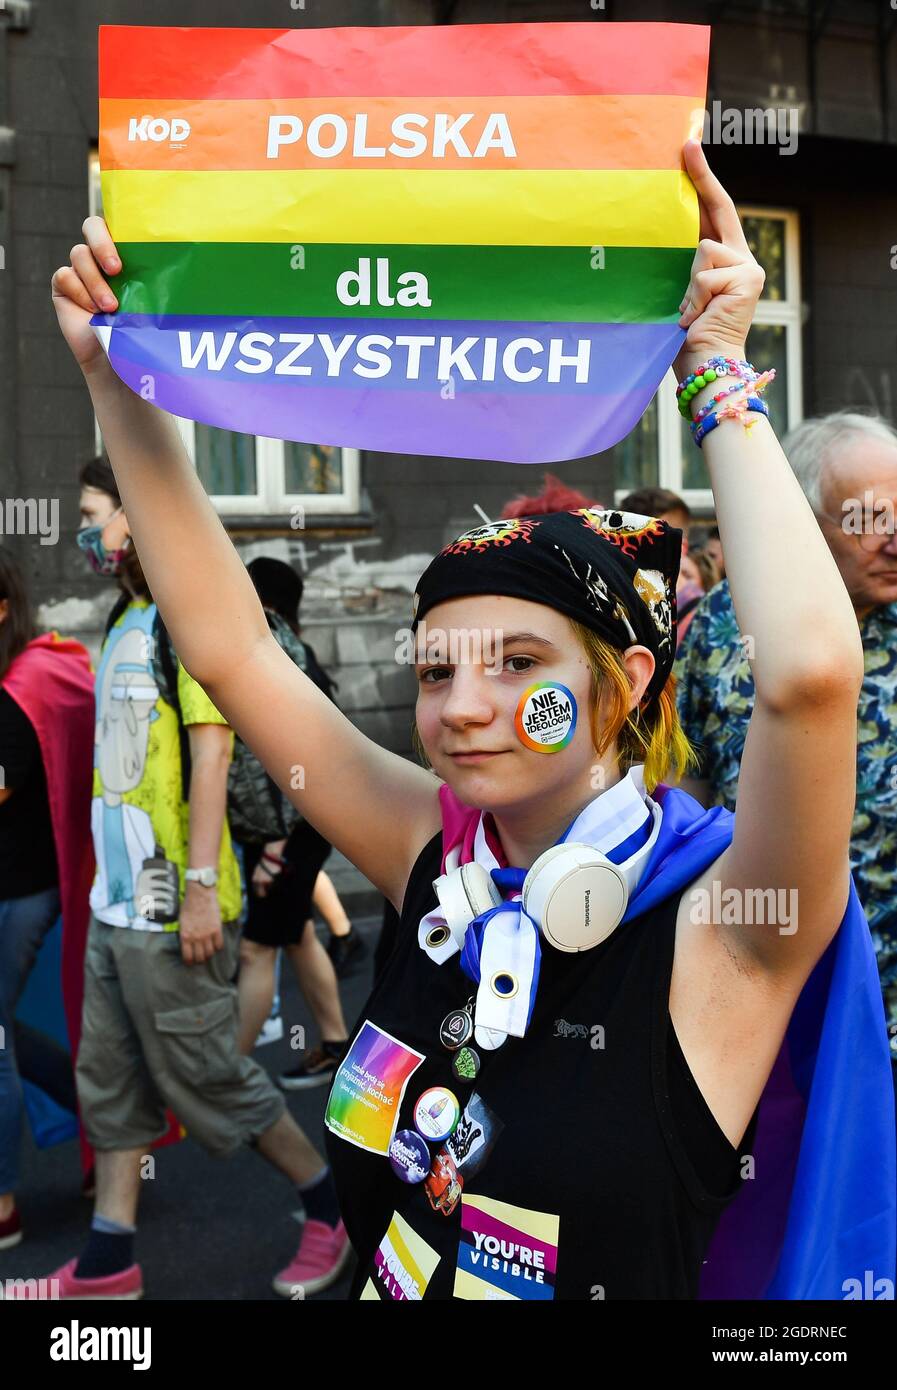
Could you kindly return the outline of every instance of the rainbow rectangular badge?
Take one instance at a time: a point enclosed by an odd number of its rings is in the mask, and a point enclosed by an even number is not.
[[[636,425],[684,339],[677,322],[699,229],[697,195],[683,168],[681,145],[703,128],[710,30],[702,25],[592,22],[298,30],[100,26],[100,153],[104,212],[124,266],[113,282],[121,310],[92,318],[115,370],[130,387],[173,414],[244,433],[384,451],[542,463],[592,454],[612,446]]]
[[[363,1149],[386,1156],[396,1128],[399,1111],[408,1081],[424,1059],[424,1055],[405,1045],[367,1019],[362,1025],[335,1077],[325,1112],[325,1124],[334,1134]]]
[[[462,1197],[461,1230],[453,1297],[468,1300],[553,1300],[557,1262],[559,1218],[555,1215],[517,1207],[498,1200],[464,1193]]]

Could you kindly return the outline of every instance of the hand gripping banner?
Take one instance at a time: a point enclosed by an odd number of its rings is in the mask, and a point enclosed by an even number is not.
[[[118,375],[133,389],[175,415],[250,434],[386,451],[542,464],[591,454],[612,446],[636,425],[684,339],[677,309],[688,283],[699,223],[696,193],[683,168],[682,144],[702,131],[710,30],[692,25],[593,22],[315,30],[100,27],[100,152],[104,213],[124,266],[113,282],[121,310],[92,319]]]

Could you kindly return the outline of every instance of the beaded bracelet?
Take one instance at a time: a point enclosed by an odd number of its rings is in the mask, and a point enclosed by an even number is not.
[[[757,375],[751,363],[744,360],[716,356],[711,358],[677,385],[676,392],[679,411],[685,418],[689,418],[689,403],[693,397],[720,377],[737,376],[743,380],[752,381]]]
[[[761,396],[765,389],[776,377],[775,369],[769,369],[761,373],[754,372],[751,379],[744,378],[727,390],[719,393],[705,406],[700,410],[690,425],[693,435],[705,418],[712,413],[720,400],[730,397],[736,397],[735,402],[720,412],[720,418],[740,418],[737,412],[738,397],[748,392],[757,397]]]
[[[732,385],[714,395],[710,401],[702,407],[692,419],[692,427],[693,431],[701,422],[708,415],[714,410],[716,405],[724,399],[736,393],[741,392],[754,386],[754,381],[746,379],[741,379]]]
[[[768,407],[758,396],[752,396],[738,405],[732,404],[709,416],[700,424],[694,432],[694,442],[702,448],[704,437],[719,425],[723,419],[730,418],[743,421],[746,413],[752,411],[760,413],[768,418],[769,414]],[[751,424],[746,424],[745,428],[750,429]]]

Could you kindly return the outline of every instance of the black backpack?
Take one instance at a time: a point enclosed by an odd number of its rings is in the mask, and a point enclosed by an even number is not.
[[[237,840],[254,844],[286,839],[302,818],[301,814],[283,793],[260,762],[237,735],[228,780],[228,817],[231,830]],[[292,660],[332,700],[334,683],[320,665],[312,648],[296,636],[284,619],[266,609],[266,617],[276,641]]]

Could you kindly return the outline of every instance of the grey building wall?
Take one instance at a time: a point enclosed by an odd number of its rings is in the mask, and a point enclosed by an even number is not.
[[[0,238],[6,266],[0,276],[0,496],[57,500],[61,535],[57,545],[41,545],[38,537],[7,537],[28,567],[44,618],[95,643],[113,594],[90,575],[71,538],[77,523],[77,467],[93,453],[93,419],[87,392],[57,330],[48,290],[52,270],[66,262],[87,211],[87,158],[97,139],[96,33],[99,22],[270,26],[537,20],[670,20],[714,23],[710,99],[733,105],[797,104],[801,110],[801,138],[796,154],[783,158],[775,148],[716,147],[710,152],[713,165],[738,200],[795,207],[801,215],[804,292],[804,400],[807,413],[849,404],[878,408],[893,418],[897,391],[893,328],[897,298],[890,251],[897,238],[892,142],[897,138],[897,46],[886,5],[868,0],[829,4],[810,41],[807,5],[606,2],[603,9],[580,0],[307,0],[304,8],[274,0],[197,0],[133,0],[6,0],[0,11]],[[289,559],[307,575],[306,630],[324,662],[336,668],[343,703],[359,724],[389,746],[407,749],[414,678],[394,661],[396,630],[405,625],[413,582],[428,557],[452,535],[478,521],[475,503],[493,518],[514,492],[538,490],[543,470],[504,464],[367,453],[362,459],[362,514],[295,533],[287,523],[241,524],[234,539],[246,557],[267,552]],[[551,467],[562,479],[604,502],[613,499],[613,453]]]

